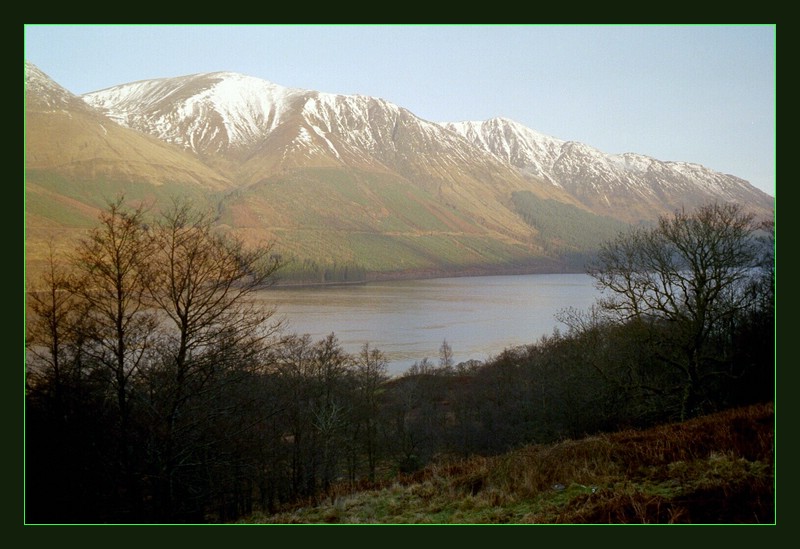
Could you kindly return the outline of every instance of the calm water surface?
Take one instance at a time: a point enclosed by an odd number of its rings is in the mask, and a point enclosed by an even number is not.
[[[333,332],[347,352],[356,353],[365,342],[385,353],[389,361],[389,374],[396,375],[426,357],[438,365],[439,349],[444,339],[451,345],[456,363],[470,359],[485,360],[511,346],[532,343],[562,325],[554,318],[557,312],[568,307],[587,310],[599,295],[587,274],[553,274],[467,277],[404,281],[376,282],[360,285],[265,290],[258,295],[267,303],[277,307],[277,317],[286,321],[286,331],[311,335],[316,341]]]

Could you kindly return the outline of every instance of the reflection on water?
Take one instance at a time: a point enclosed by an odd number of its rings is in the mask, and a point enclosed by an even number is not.
[[[285,320],[287,331],[310,335],[316,340],[334,332],[346,351],[356,353],[365,342],[385,353],[390,361],[389,370],[392,375],[399,374],[415,362],[427,358],[438,364],[438,350],[445,338],[451,346],[456,363],[470,359],[485,360],[511,346],[532,343],[560,326],[554,315],[565,307],[588,309],[599,295],[587,274],[552,274],[470,277],[405,281],[377,282],[359,285],[264,290],[259,295],[267,304],[276,306],[278,318]]]

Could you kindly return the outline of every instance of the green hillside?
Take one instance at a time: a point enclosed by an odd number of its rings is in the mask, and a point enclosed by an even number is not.
[[[541,238],[546,241],[551,249],[567,252],[578,252],[595,250],[604,242],[611,240],[628,226],[619,220],[597,215],[568,204],[549,199],[543,199],[526,190],[512,193],[512,201],[515,209],[524,220],[538,231]]]
[[[184,183],[167,182],[157,185],[143,181],[102,178],[93,179],[69,177],[50,170],[29,169],[26,173],[25,202],[25,235],[26,269],[33,277],[46,259],[51,242],[57,249],[67,249],[70,242],[83,236],[88,229],[96,226],[100,213],[111,201],[120,196],[124,196],[129,204],[146,204],[155,214],[161,206],[169,203],[176,196],[186,197],[200,207],[215,208],[219,195],[201,187]]]
[[[607,222],[582,210],[575,198],[555,186],[528,177],[403,111],[396,121],[394,110],[379,102],[371,106],[369,121],[377,142],[361,151],[336,131],[315,145],[296,139],[309,131],[301,113],[289,118],[266,140],[257,140],[244,149],[231,152],[209,150],[196,153],[119,124],[30,68],[32,79],[26,94],[25,185],[26,269],[34,274],[47,256],[50,243],[61,249],[95,223],[99,213],[108,203],[123,194],[129,204],[143,203],[155,211],[178,196],[215,212],[221,229],[234,232],[248,244],[269,242],[287,263],[283,276],[288,281],[303,282],[356,281],[370,278],[475,273],[548,272],[581,269],[580,254],[590,251],[584,234],[608,235]],[[353,110],[348,125],[361,128],[361,115]]]
[[[302,170],[271,178],[230,193],[220,203],[220,223],[233,229],[247,240],[267,239],[274,242],[276,252],[300,262],[313,261],[322,265],[345,264],[356,265],[369,272],[388,273],[438,270],[451,272],[482,268],[500,271],[523,268],[551,270],[558,259],[545,257],[531,232],[511,210],[506,212],[510,225],[506,235],[485,225],[474,209],[451,198],[445,199],[424,187],[411,184],[403,178],[386,173],[319,168]]]
[[[581,269],[585,258],[597,245],[623,228],[623,224],[526,191],[513,193],[504,213],[500,205],[493,206],[493,214],[507,225],[507,230],[497,230],[497,222],[486,220],[471,201],[459,199],[456,190],[444,195],[433,186],[415,185],[401,177],[387,173],[326,168],[289,171],[252,185],[216,191],[182,182],[154,183],[106,178],[76,178],[45,170],[29,170],[26,175],[26,246],[29,270],[34,273],[46,255],[47,243],[54,240],[58,248],[96,223],[98,213],[114,198],[123,194],[130,203],[147,203],[155,212],[177,196],[187,197],[199,206],[217,211],[220,226],[241,236],[247,243],[272,242],[275,250],[287,263],[282,275],[285,282],[349,282],[366,280],[372,277],[468,273],[549,272]]]

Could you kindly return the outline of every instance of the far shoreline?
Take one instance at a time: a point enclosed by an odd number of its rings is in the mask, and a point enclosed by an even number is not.
[[[313,282],[281,282],[279,275],[277,281],[265,287],[264,290],[298,289],[311,288],[359,286],[375,282],[427,280],[449,278],[503,276],[545,274],[586,274],[586,269],[571,269],[564,266],[557,268],[550,266],[528,266],[526,267],[496,268],[488,267],[474,267],[456,270],[438,269],[418,269],[384,272],[368,272],[365,280],[347,281]]]

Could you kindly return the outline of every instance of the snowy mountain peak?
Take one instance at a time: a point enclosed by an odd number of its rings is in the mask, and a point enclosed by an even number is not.
[[[549,148],[562,145],[565,141],[536,131],[508,118],[498,117],[483,121],[468,121],[453,123],[447,123],[443,125],[465,136],[469,135],[491,137],[495,140],[516,140],[525,142],[531,148]]]
[[[303,109],[303,117],[320,132],[340,140],[350,147],[354,147],[363,151],[396,153],[399,147],[403,146],[403,136],[410,137],[413,133],[416,138],[437,139],[444,145],[453,138],[448,132],[438,125],[422,120],[405,109],[383,99],[360,95],[338,95],[318,92],[314,97],[307,99]]]
[[[292,117],[299,115],[307,123],[302,131],[295,131],[294,145],[304,144],[326,150],[337,159],[346,152],[340,148],[375,149],[390,136],[386,134],[404,114],[412,115],[398,106],[381,99],[360,95],[340,95],[285,87],[257,78],[231,72],[214,72],[171,78],[140,81],[85,94],[82,99],[119,123],[202,154],[251,149],[263,143]],[[429,131],[442,129],[426,122]],[[364,156],[359,152],[350,150],[357,156]]]
[[[319,166],[359,166],[399,172],[415,178],[424,173],[455,183],[466,174],[501,172],[512,187],[534,179],[548,183],[543,193],[551,192],[581,203],[591,211],[633,219],[653,218],[653,213],[713,200],[743,197],[768,209],[770,199],[743,180],[688,163],[665,162],[634,153],[607,154],[585,143],[564,140],[540,133],[508,118],[436,124],[422,119],[405,109],[380,98],[358,95],[342,95],[280,86],[269,81],[232,72],[217,72],[141,81],[86,94],[81,99],[119,123],[204,156],[221,154],[234,161],[263,158],[258,167],[248,171],[248,178],[266,167]]]
[[[362,95],[343,95],[283,87],[261,79],[230,72],[215,72],[172,78],[140,81],[87,94],[82,99],[119,123],[200,154],[230,154],[237,157],[250,157],[266,146],[283,162],[290,156],[304,156],[322,164],[355,162],[384,169],[404,156],[449,156],[453,150],[470,146],[451,132],[436,124],[422,120],[405,109],[383,99]],[[478,152],[493,161],[493,156]]]
[[[63,88],[42,71],[35,65],[26,61],[25,65],[26,83],[26,99],[29,107],[35,106],[30,102],[34,102],[37,108],[45,110],[61,110],[70,106],[74,106],[78,98],[67,90]]]
[[[196,152],[218,151],[232,147],[240,147],[261,139],[263,135],[278,126],[291,107],[292,100],[310,92],[280,86],[264,80],[232,72],[213,72],[179,77],[140,81],[86,94],[82,97],[88,104],[100,109],[121,124],[156,136],[166,141],[189,148]]]
[[[496,118],[481,122],[465,122],[445,124],[447,128],[458,133],[474,144],[510,164],[522,173],[543,179],[577,197],[583,204],[597,212],[620,216],[623,210],[630,219],[647,218],[647,211],[669,211],[680,205],[689,206],[715,200],[745,201],[759,208],[769,210],[771,198],[740,178],[716,172],[698,164],[662,161],[637,153],[607,154],[582,142],[566,141],[542,134],[506,118]]]
[[[559,187],[558,180],[553,179],[549,172],[549,167],[556,160],[565,141],[537,132],[507,118],[495,118],[484,121],[445,123],[445,127],[457,133],[475,145],[493,154],[526,174],[541,178]]]

